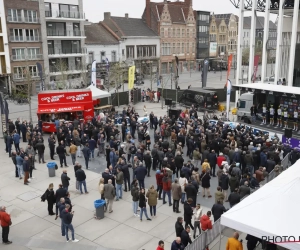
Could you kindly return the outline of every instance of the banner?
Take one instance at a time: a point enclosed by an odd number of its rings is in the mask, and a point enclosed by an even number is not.
[[[299,148],[300,146],[300,140],[293,138],[288,138],[284,136],[282,136],[282,143],[287,143],[289,145],[293,148]]]
[[[217,55],[217,42],[210,42],[209,56],[212,57],[216,57]]]
[[[232,62],[233,57],[232,53],[228,58],[228,68],[226,81],[227,80],[229,79]]]
[[[232,86],[231,82],[228,78],[227,83],[227,88],[226,92],[227,90],[226,101],[226,117],[229,122],[229,115],[230,101],[230,97]]]
[[[253,83],[255,82],[258,69],[258,66],[260,57],[259,55],[255,55],[254,58],[254,69],[252,81]]]
[[[92,64],[92,69],[91,84],[92,86],[96,86],[96,60],[94,60]]]
[[[135,71],[135,66],[131,66],[130,68],[129,66],[128,75],[128,88],[129,90],[134,88]]]

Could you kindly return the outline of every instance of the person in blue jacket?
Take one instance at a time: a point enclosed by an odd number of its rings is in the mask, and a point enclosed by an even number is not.
[[[180,237],[176,237],[176,239],[172,242],[171,249],[172,250],[183,250],[185,248],[181,242],[181,238]]]
[[[97,142],[95,141],[93,135],[89,141],[88,140],[89,147],[91,154],[91,158],[94,159],[94,153],[95,149],[97,146]]]
[[[16,152],[20,152],[20,147],[19,146],[20,140],[20,136],[16,131],[13,136],[14,145],[15,145]]]
[[[116,156],[114,155],[116,155],[114,147],[113,149],[112,147],[109,155],[110,159],[110,162],[113,168],[116,166],[117,161],[116,160]]]

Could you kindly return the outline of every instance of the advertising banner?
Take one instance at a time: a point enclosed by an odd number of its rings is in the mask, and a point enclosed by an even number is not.
[[[129,66],[128,73],[128,89],[130,90],[134,88],[135,71],[135,66],[131,66],[130,68]]]
[[[79,91],[75,92],[69,91],[71,92],[64,92],[58,93],[60,92],[54,93],[47,93],[43,92],[38,94],[38,101],[39,105],[49,105],[56,104],[54,105],[73,102],[81,102],[79,103],[86,102],[92,102],[92,92],[90,91]]]
[[[217,55],[217,42],[210,42],[209,56],[212,57],[216,57]]]
[[[300,140],[293,138],[288,138],[284,136],[282,136],[282,143],[286,143],[288,144],[293,148],[300,147]]]

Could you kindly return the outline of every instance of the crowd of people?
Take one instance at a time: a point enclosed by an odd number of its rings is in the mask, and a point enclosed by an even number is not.
[[[89,162],[96,157],[103,157],[107,163],[107,169],[103,170],[99,185],[99,191],[102,199],[106,201],[105,211],[113,213],[113,203],[123,198],[123,191],[131,193],[133,215],[143,221],[143,214],[149,222],[157,215],[157,202],[170,205],[174,213],[181,213],[179,204],[182,204],[183,216],[178,217],[175,227],[177,237],[172,244],[172,250],[182,249],[192,242],[192,229],[194,239],[202,232],[212,228],[212,220],[217,221],[226,210],[224,205],[227,201],[231,207],[237,204],[241,199],[250,194],[252,189],[259,188],[259,184],[273,170],[279,174],[281,170],[281,161],[286,154],[291,152],[290,157],[291,162],[296,162],[300,155],[296,149],[292,150],[288,145],[282,145],[277,138],[271,138],[266,134],[255,132],[250,128],[242,125],[237,125],[234,129],[220,121],[216,124],[209,123],[208,119],[198,117],[197,110],[193,107],[182,111],[179,117],[157,116],[152,111],[149,115],[149,123],[138,123],[138,115],[132,106],[122,111],[122,123],[120,127],[116,126],[113,113],[102,113],[94,117],[91,123],[82,125],[77,119],[67,124],[56,122],[57,133],[50,134],[47,140],[51,160],[58,156],[61,168],[68,167],[66,156],[70,156],[74,169],[76,181],[76,188],[81,194],[88,193],[86,185],[86,176],[83,168],[89,169]],[[19,119],[14,123],[10,120],[4,139],[6,150],[15,165],[15,176],[20,179],[24,178],[24,184],[29,185],[37,162],[44,163],[45,143],[43,138],[40,124],[34,127],[25,121],[21,123]],[[68,230],[72,231],[72,240],[76,242],[72,220],[74,215],[68,189],[70,179],[67,174],[67,170],[63,169],[60,188],[55,192],[51,183],[42,197],[42,201],[47,201],[49,215],[56,215],[55,219],[60,217],[62,234],[69,242]],[[204,214],[200,204],[202,198],[215,199],[211,210]],[[145,179],[154,174],[156,182],[146,188]],[[211,178],[216,178],[218,183],[217,190],[211,190]],[[19,147],[21,135],[27,144],[26,148]],[[81,166],[76,160],[83,156],[85,166]],[[149,130],[154,130],[153,137]],[[150,214],[148,214],[147,205],[149,206]],[[23,123],[25,127],[25,135],[23,131]],[[57,209],[53,213],[53,205]],[[165,244],[161,241],[160,248]],[[15,150],[11,150],[14,144]]]

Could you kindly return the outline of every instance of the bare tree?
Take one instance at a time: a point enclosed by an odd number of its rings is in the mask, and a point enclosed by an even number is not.
[[[80,68],[81,74],[80,72],[81,80],[84,86],[87,86],[90,81],[89,76],[88,70],[87,69],[86,56],[83,56],[81,60]]]
[[[55,72],[59,72],[60,74],[58,78],[58,81],[54,82],[56,83],[56,89],[66,89],[68,86],[67,79],[68,81],[68,76],[67,72],[69,68],[67,62],[61,58],[57,60],[52,64],[53,68],[54,66]]]

